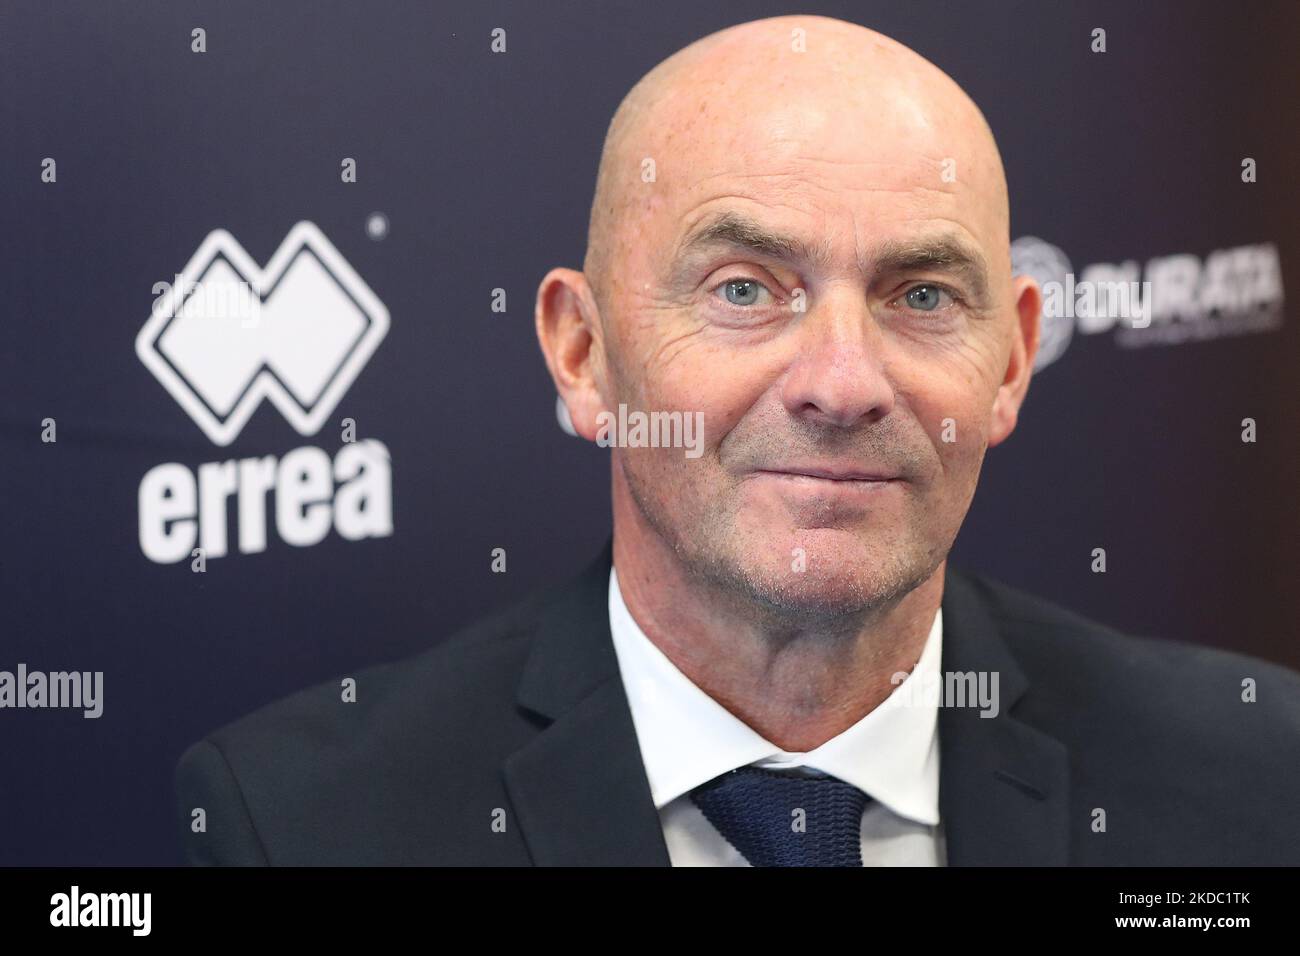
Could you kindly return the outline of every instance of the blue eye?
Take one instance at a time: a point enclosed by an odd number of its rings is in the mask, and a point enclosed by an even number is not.
[[[725,282],[720,286],[727,302],[737,306],[749,306],[757,304],[759,296],[766,290],[758,281],[750,279],[733,279]]]
[[[922,284],[913,287],[905,294],[905,298],[910,306],[916,309],[924,311],[933,311],[942,305],[942,297],[947,294],[944,289],[936,285],[928,284]]]

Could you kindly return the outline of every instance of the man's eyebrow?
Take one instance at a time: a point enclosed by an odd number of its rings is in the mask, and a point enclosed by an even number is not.
[[[896,274],[929,270],[941,270],[955,275],[965,280],[974,304],[985,303],[989,289],[988,271],[983,255],[976,249],[954,235],[940,235],[935,237],[917,240],[892,240],[882,243],[871,256],[873,274]]]
[[[950,234],[941,234],[934,237],[911,240],[888,240],[878,246],[863,264],[873,274],[895,274],[928,270],[941,270],[958,276],[966,281],[974,304],[983,303],[987,298],[989,286],[987,266],[980,252],[958,237]],[[801,239],[772,231],[747,216],[733,212],[724,212],[704,220],[690,231],[679,246],[678,261],[713,246],[730,246],[775,259],[821,264],[829,260],[832,251],[827,241],[812,245]]]
[[[691,254],[710,246],[731,246],[776,259],[820,263],[829,258],[829,248],[825,242],[812,246],[795,237],[785,236],[768,229],[752,219],[734,212],[726,212],[705,219],[681,241],[676,259],[680,260]]]

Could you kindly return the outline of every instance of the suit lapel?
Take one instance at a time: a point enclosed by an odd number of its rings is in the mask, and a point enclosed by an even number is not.
[[[534,864],[544,866],[583,865],[637,865],[666,866],[670,863],[657,810],[652,799],[609,631],[607,599],[613,545],[608,542],[601,555],[542,611],[532,649],[517,691],[517,703],[544,725],[540,733],[505,761],[503,771],[519,827]]]
[[[1028,690],[1028,683],[989,614],[989,598],[969,577],[948,568],[943,601],[943,672],[986,672],[999,674],[999,709],[996,717],[981,717],[977,707],[942,707],[939,712],[940,766],[940,811],[946,836],[948,863],[952,866],[1034,866],[1063,865],[1068,862],[1069,830],[1068,753],[1061,742],[1011,715],[1012,709]]]

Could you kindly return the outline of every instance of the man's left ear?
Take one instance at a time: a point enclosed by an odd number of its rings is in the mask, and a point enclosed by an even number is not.
[[[1042,295],[1035,280],[1027,276],[1015,276],[1012,283],[1016,322],[1012,334],[1011,347],[1004,379],[997,391],[992,410],[988,446],[993,447],[1005,440],[1015,428],[1019,410],[1026,394],[1039,344]]]

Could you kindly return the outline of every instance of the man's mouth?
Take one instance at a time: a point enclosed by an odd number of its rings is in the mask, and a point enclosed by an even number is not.
[[[822,463],[800,463],[787,465],[771,466],[755,470],[754,474],[799,479],[805,479],[846,483],[884,483],[902,480],[897,472],[888,469],[868,468],[852,464]]]

